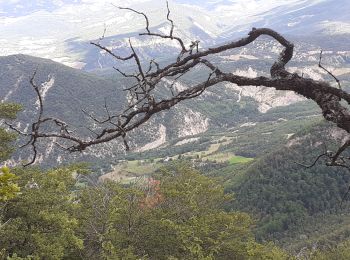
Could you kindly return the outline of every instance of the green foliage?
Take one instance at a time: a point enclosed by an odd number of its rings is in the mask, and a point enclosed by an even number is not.
[[[3,207],[3,222],[5,223],[0,230],[0,249],[6,250],[6,254],[15,258],[13,259],[20,259],[17,257],[31,257],[34,259],[61,259],[68,256],[71,252],[83,246],[82,240],[74,233],[79,223],[72,215],[76,207],[74,195],[71,192],[76,181],[73,177],[74,172],[65,168],[52,170],[47,172],[42,172],[37,169],[29,169],[15,169],[16,174],[19,178],[18,183],[21,189],[21,193],[17,196],[6,203]]]
[[[7,132],[7,131],[2,128],[0,128],[0,161],[3,161],[9,158],[9,157],[13,151],[13,148],[11,144],[15,139],[16,138],[16,134]]]
[[[243,173],[233,179],[231,183],[227,188],[227,192],[236,192],[237,200],[232,203],[230,208],[241,210],[248,212],[258,218],[256,234],[259,239],[278,239],[279,243],[285,243],[288,247],[291,242],[286,240],[293,236],[298,237],[298,234],[305,234],[307,227],[319,217],[324,218],[325,215],[334,214],[341,211],[348,212],[346,208],[340,208],[340,202],[348,187],[350,181],[350,177],[343,169],[327,167],[322,160],[313,167],[307,169],[293,162],[313,162],[323,149],[322,142],[326,142],[329,150],[336,145],[333,140],[327,140],[329,128],[326,124],[317,124],[297,134],[289,141],[287,145],[271,152],[252,163]],[[343,205],[347,205],[347,198]],[[315,133],[310,136],[310,132]]]
[[[2,118],[11,119],[15,119],[18,112],[19,112],[22,110],[22,106],[18,104],[12,103],[0,103],[0,117]]]
[[[11,173],[8,167],[5,166],[0,169],[0,203],[14,197],[19,191],[19,187],[15,182],[17,178],[13,173]],[[8,132],[4,129],[0,127],[0,162],[7,159],[13,151],[13,147],[11,146],[11,142],[15,141],[16,135]],[[10,103],[0,103],[0,118],[11,119],[15,118],[17,112],[21,110],[21,106],[16,104]]]
[[[0,203],[8,200],[16,196],[16,195],[20,190],[20,189],[16,182],[18,178],[15,174],[11,173],[9,168],[5,166],[0,169]]]
[[[11,144],[15,139],[16,135],[12,133],[7,132],[4,128],[0,128],[0,161],[6,160],[13,151]],[[17,113],[21,110],[21,106],[16,104],[10,103],[0,103],[0,118],[7,119],[14,119]]]
[[[85,248],[81,253],[87,259],[286,259],[286,255],[282,251],[271,245],[265,246],[256,243],[250,229],[252,221],[247,214],[236,212],[223,212],[223,207],[233,196],[225,195],[223,187],[211,179],[200,174],[187,166],[179,165],[173,165],[172,167],[164,169],[158,175],[159,181],[151,179],[145,183],[140,183],[138,187],[123,187],[116,183],[110,182],[104,183],[100,186],[88,188],[81,193],[79,200],[78,218],[82,224],[80,231],[81,236],[85,238]]]
[[[21,192],[17,196],[10,198],[3,205],[2,225],[0,229],[0,259],[17,259],[138,259],[287,259],[288,255],[273,245],[264,245],[256,243],[251,230],[252,220],[247,214],[238,212],[225,212],[222,207],[231,200],[233,196],[224,194],[223,186],[182,163],[160,170],[153,178],[141,180],[133,185],[123,186],[115,182],[105,182],[101,184],[77,189],[76,183],[80,175],[87,172],[78,165],[44,172],[34,168],[14,169]],[[4,173],[9,173],[8,168],[3,168]]]

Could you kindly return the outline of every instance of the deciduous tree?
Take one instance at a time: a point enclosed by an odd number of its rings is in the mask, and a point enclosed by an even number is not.
[[[73,177],[74,171],[68,168],[55,169],[47,172],[43,172],[38,169],[25,169],[16,169],[16,174],[19,178],[18,183],[21,189],[21,193],[6,203],[3,208],[3,220],[6,224],[0,230],[0,250],[4,250],[6,255],[20,257],[30,257],[30,259],[62,259],[69,256],[72,252],[83,247],[82,239],[76,235],[76,230],[79,222],[74,217],[73,212],[76,206],[74,203],[74,195],[72,191],[76,181]]]
[[[223,187],[214,181],[185,165],[173,165],[172,167],[164,169],[158,177],[160,181],[152,192],[143,190],[147,185],[147,181],[138,184],[139,188],[131,187],[122,187],[119,183],[107,182],[100,186],[88,188],[81,194],[79,215],[82,223],[81,235],[85,242],[84,257],[91,259],[227,259],[287,259],[287,255],[283,251],[272,245],[264,245],[256,243],[251,230],[252,220],[247,214],[238,212],[224,212],[223,205],[233,197],[225,194]],[[154,192],[160,195],[161,199],[145,207],[145,196],[154,196]]]

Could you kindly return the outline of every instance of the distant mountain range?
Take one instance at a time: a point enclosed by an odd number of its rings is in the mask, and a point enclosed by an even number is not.
[[[0,96],[3,101],[13,101],[23,104],[26,110],[18,116],[22,129],[26,129],[36,116],[37,108],[35,93],[29,86],[29,78],[38,67],[37,82],[41,84],[47,113],[68,120],[81,134],[92,135],[85,126],[93,129],[98,127],[86,118],[80,109],[95,111],[97,116],[103,116],[103,104],[106,97],[111,110],[118,111],[124,106],[125,94],[122,89],[129,82],[117,77],[111,66],[123,67],[126,71],[134,71],[132,63],[118,63],[104,52],[90,45],[89,41],[98,39],[106,25],[107,33],[102,43],[120,55],[129,54],[127,38],[132,37],[133,44],[142,60],[146,61],[155,58],[161,65],[170,62],[179,49],[175,43],[150,37],[138,37],[137,33],[144,29],[144,19],[133,13],[115,8],[110,2],[85,0],[73,1],[1,1],[0,30],[5,37],[0,38],[1,47],[0,54],[17,54],[0,58]],[[342,81],[345,87],[350,77],[350,36],[347,26],[350,20],[347,10],[350,5],[349,1],[318,0],[248,1],[178,1],[170,1],[171,15],[176,25],[175,32],[189,44],[190,40],[199,39],[202,47],[223,43],[245,34],[252,27],[270,27],[284,33],[296,45],[294,58],[289,65],[289,70],[317,80],[331,80],[317,65],[320,48],[324,50],[324,62]],[[270,89],[251,87],[240,88],[232,84],[222,84],[210,89],[199,98],[182,104],[152,120],[129,138],[134,152],[167,146],[177,140],[212,131],[222,131],[257,120],[263,114],[268,114],[271,108],[291,105],[303,99],[291,92],[277,92]],[[234,72],[240,75],[253,76],[266,74],[281,48],[279,44],[264,36],[246,47],[226,52],[210,58],[224,70]],[[116,5],[130,6],[149,14],[152,30],[162,32],[169,30],[171,25],[165,20],[166,8],[159,8],[159,0],[130,0],[126,1],[112,1]],[[123,146],[117,141],[88,150],[83,157],[99,161],[112,158],[119,158],[123,152]],[[64,156],[51,144],[43,143],[45,152],[38,158],[51,164],[65,161]],[[175,85],[178,89],[182,89],[203,79],[202,70],[195,70]],[[28,153],[21,151],[17,158],[28,159]],[[166,95],[160,90],[159,97]],[[22,54],[30,54],[41,58],[34,57]]]
[[[93,73],[71,68],[50,60],[24,55],[12,55],[0,58],[0,95],[3,101],[14,101],[24,105],[25,110],[19,114],[19,126],[23,129],[27,129],[36,116],[38,106],[35,94],[29,83],[29,79],[37,67],[36,82],[41,85],[47,114],[62,118],[72,125],[77,132],[85,136],[94,135],[87,128],[94,129],[98,128],[95,123],[83,114],[82,109],[92,112],[101,119],[105,115],[104,106],[105,97],[111,111],[120,111],[125,102],[125,93],[121,90],[128,85],[128,81],[107,70],[100,70]],[[300,115],[298,107],[292,105],[304,99],[290,92],[279,92],[261,87],[246,87],[242,88],[232,84],[220,84],[209,89],[200,97],[180,104],[168,112],[161,113],[129,136],[132,152],[140,152],[152,149],[170,146],[178,141],[186,143],[186,139],[210,132],[222,132],[245,124],[249,125],[253,122],[259,122],[265,118],[269,120],[276,120],[289,114],[294,118],[294,114],[304,118],[320,113],[316,110],[310,110]],[[328,42],[328,48],[333,50],[324,53],[324,64],[336,74],[346,89],[350,80],[350,48],[345,46],[336,47],[344,38],[331,37],[333,41],[327,41],[327,35],[317,39],[313,38],[311,43],[307,43],[308,37],[295,38],[296,54],[288,68],[289,70],[317,80],[332,80],[325,72],[317,67],[320,45],[324,42]],[[219,65],[223,70],[234,72],[239,75],[252,76],[268,74],[270,64],[272,64],[280,48],[277,43],[268,38],[263,38],[244,48],[223,53],[212,58],[213,62]],[[82,158],[97,162],[107,166],[119,159],[124,157],[124,146],[117,140],[110,143],[96,146],[86,151]],[[79,159],[81,154],[65,155],[51,143],[44,143],[38,160],[44,164],[53,165],[57,163],[67,162],[67,158]],[[182,80],[175,84],[176,88],[180,90],[207,77],[200,68],[185,76]],[[107,67],[112,63],[105,55],[101,55],[99,62]],[[28,159],[31,154],[24,150],[18,154],[17,159]],[[285,112],[276,114],[272,108],[288,106]],[[157,99],[169,94],[160,88]],[[145,46],[144,57],[153,55]],[[97,57],[92,54],[86,56],[93,62]],[[172,82],[164,81],[165,85]],[[163,62],[170,62],[164,58]]]
[[[89,45],[89,41],[98,39],[106,28],[106,44],[117,51],[123,51],[126,46],[125,38],[136,36],[138,32],[144,29],[144,22],[143,17],[124,10],[119,10],[114,6],[127,6],[143,11],[149,15],[151,22],[151,26],[154,30],[163,32],[169,29],[169,25],[166,21],[166,11],[165,0],[162,6],[158,0],[98,1],[85,0],[67,1],[27,1],[14,0],[0,2],[0,30],[3,36],[0,40],[1,46],[0,55],[5,55],[21,53],[52,59],[76,68],[95,69],[105,65],[97,62],[104,54]],[[192,40],[200,40],[203,47],[228,41],[246,34],[253,27],[269,27],[279,31],[284,34],[309,36],[314,35],[342,35],[350,33],[350,2],[345,0],[270,0],[266,1],[250,0],[192,1],[174,0],[169,3],[171,11],[171,16],[176,25],[176,33],[185,39],[187,45]],[[145,48],[151,48],[153,56],[166,56],[174,51],[175,43],[135,37],[133,40],[141,53],[145,52]],[[94,53],[95,63],[91,63],[91,53]]]

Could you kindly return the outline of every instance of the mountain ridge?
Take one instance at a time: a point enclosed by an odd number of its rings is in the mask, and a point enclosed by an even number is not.
[[[284,34],[303,35],[325,35],[334,34],[345,35],[350,33],[349,25],[350,21],[347,11],[350,7],[350,3],[346,1],[324,0],[303,1],[299,0],[287,1],[277,1],[273,0],[266,2],[251,0],[247,1],[226,1],[204,2],[200,5],[195,1],[185,5],[180,1],[170,1],[171,16],[175,23],[175,34],[180,34],[188,44],[192,40],[200,40],[203,47],[214,44],[219,44],[230,39],[241,37],[253,27],[270,27]],[[120,38],[127,33],[135,33],[145,28],[144,20],[142,16],[123,10],[118,10],[106,1],[80,1],[71,5],[67,4],[59,6],[49,12],[43,7],[37,12],[15,18],[6,17],[6,9],[0,17],[0,28],[6,37],[1,40],[4,47],[0,51],[0,55],[23,53],[49,58],[77,68],[83,68],[85,64],[90,64],[91,60],[86,60],[85,52],[87,42],[98,39],[106,28],[106,37]],[[112,2],[117,6],[124,5],[143,11],[149,15],[151,28],[163,28],[162,24],[166,23],[166,5],[159,9],[159,2],[154,0],[148,0],[144,2],[133,1],[123,2],[116,0]],[[162,49],[173,48],[172,43],[165,43]],[[79,45],[85,47],[76,49]],[[36,30],[30,25],[35,25]]]

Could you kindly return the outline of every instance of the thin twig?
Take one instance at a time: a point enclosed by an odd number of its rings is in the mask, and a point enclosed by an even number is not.
[[[319,62],[318,66],[328,73],[331,77],[333,77],[336,82],[337,82],[339,89],[343,89],[341,87],[340,80],[332,73],[328,70],[321,64],[322,58],[323,49],[322,51],[321,49],[319,58]]]
[[[305,168],[311,168],[315,166],[319,159],[320,159],[325,156],[327,156],[327,153],[323,153],[317,156],[317,157],[312,164],[308,165],[303,164],[298,162],[294,162],[294,163],[304,167]]]

